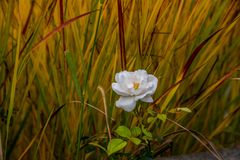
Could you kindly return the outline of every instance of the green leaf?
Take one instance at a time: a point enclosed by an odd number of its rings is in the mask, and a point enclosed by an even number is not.
[[[182,111],[183,112],[191,113],[190,112],[192,111],[190,109],[186,107],[181,107],[183,108],[180,107],[178,108],[174,108],[169,110],[168,112],[171,113],[177,113]]]
[[[155,114],[155,112],[151,109],[147,109],[148,114],[151,114],[149,115],[154,116]]]
[[[144,135],[150,139],[152,139],[152,135],[151,132],[147,131],[144,127],[143,125],[142,127],[142,131]]]
[[[154,117],[150,117],[147,119],[147,123],[151,123],[155,118]]]
[[[120,136],[126,138],[130,138],[131,136],[131,131],[125,126],[120,126],[114,131]]]
[[[114,153],[124,148],[127,144],[127,142],[121,139],[113,139],[108,143],[107,150],[108,156],[109,156]]]
[[[157,118],[163,121],[164,123],[166,121],[167,117],[167,115],[165,114],[159,114],[158,113]]]
[[[168,111],[170,113],[177,113],[177,111],[178,113],[177,108],[173,108]]]
[[[131,131],[132,137],[139,137],[137,136],[141,135],[142,131],[141,131],[140,127],[135,127],[131,128]]]
[[[130,141],[137,145],[139,145],[141,142],[142,141],[138,138],[132,137],[131,136]]]
[[[181,111],[191,113],[191,110],[189,108],[185,107],[181,108],[178,109]]]
[[[107,151],[104,147],[100,145],[96,142],[91,142],[87,144],[97,147],[101,149],[107,153]]]

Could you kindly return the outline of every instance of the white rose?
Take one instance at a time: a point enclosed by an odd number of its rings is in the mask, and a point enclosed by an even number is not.
[[[116,106],[123,109],[128,112],[130,112],[135,108],[137,100],[141,100],[141,101],[150,103],[154,101],[153,100],[151,96],[153,95],[157,87],[158,79],[154,76],[150,74],[149,74],[144,70],[138,70],[133,72],[123,71],[115,74],[115,79],[117,83],[112,83],[112,88],[120,97],[118,101],[116,101]]]

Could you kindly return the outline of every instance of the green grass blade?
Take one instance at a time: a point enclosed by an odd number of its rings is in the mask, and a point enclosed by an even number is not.
[[[10,122],[12,115],[14,107],[15,96],[16,92],[15,94],[17,82],[18,77],[17,76],[19,61],[20,47],[21,31],[21,26],[19,26],[18,30],[18,34],[17,47],[15,59],[14,71],[12,81],[11,88],[10,99],[8,111],[7,118],[7,126],[6,131],[5,148],[6,148],[5,153],[5,157],[6,155],[9,133]]]

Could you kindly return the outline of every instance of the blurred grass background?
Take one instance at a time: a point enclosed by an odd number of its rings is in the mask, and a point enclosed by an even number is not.
[[[191,109],[192,113],[167,114],[169,117],[188,129],[200,132],[218,147],[231,147],[239,143],[240,131],[240,118],[239,114],[240,104],[240,81],[236,79],[240,77],[239,67],[240,63],[240,3],[236,0],[185,0],[179,1],[165,0],[123,0],[113,1],[109,0],[89,1],[67,0],[0,0],[0,112],[1,118],[0,127],[0,159],[92,159],[97,156],[101,159],[107,157],[97,148],[89,145],[90,142],[106,146],[108,139],[105,118],[104,114],[93,108],[95,107],[105,112],[101,94],[97,87],[102,86],[106,95],[109,123],[112,131],[119,125],[134,126],[137,122],[131,114],[125,113],[115,107],[115,102],[118,97],[111,91],[111,84],[114,80],[115,73],[125,69],[130,70],[145,69],[159,78],[158,88],[154,97],[155,103],[151,105],[157,112],[166,113],[172,108],[187,107]],[[189,134],[180,132],[166,138],[174,144],[172,154],[188,153],[202,150],[204,148]],[[171,133],[177,133],[179,127],[169,122],[163,124],[159,122],[153,125],[151,130],[155,137],[163,137]],[[131,151],[129,147],[125,152]]]

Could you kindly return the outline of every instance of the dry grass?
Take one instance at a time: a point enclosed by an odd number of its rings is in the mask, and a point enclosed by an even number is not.
[[[218,1],[200,0],[202,1],[140,0],[105,1],[47,0],[26,1],[2,0],[0,4],[0,111],[1,119],[0,159],[91,159],[97,156],[101,159],[106,158],[106,154],[96,147],[98,144],[106,147],[108,140],[107,127],[105,117],[99,110],[106,112],[103,107],[107,105],[109,125],[111,131],[121,124],[130,127],[139,123],[132,113],[125,113],[119,109],[115,108],[115,102],[118,97],[111,89],[111,84],[114,80],[115,73],[125,69],[130,70],[145,69],[159,78],[159,84],[154,98],[156,102],[148,106],[158,113],[167,114],[169,118],[189,129],[200,132],[219,147],[232,146],[239,141],[240,81],[234,78],[239,78],[240,61],[240,37],[239,2],[230,0]],[[169,121],[164,123],[158,122],[151,125],[143,122],[157,139],[152,143],[153,149],[158,150],[160,145],[173,140],[174,153],[183,153],[201,150],[200,143],[193,139],[191,135],[179,134],[180,127]],[[189,114],[182,112],[175,114],[168,113],[169,110],[178,107],[187,107],[193,111]],[[130,145],[123,151],[133,153],[137,146]],[[147,105],[140,104],[143,109],[138,112],[144,118]],[[102,94],[97,88],[102,85]],[[106,105],[102,100],[105,93]]]

